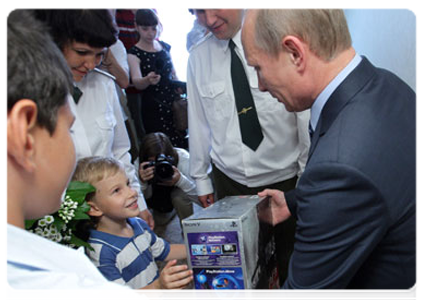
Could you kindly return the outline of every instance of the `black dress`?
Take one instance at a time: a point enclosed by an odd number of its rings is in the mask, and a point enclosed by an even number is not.
[[[165,133],[170,139],[172,146],[187,149],[188,143],[186,136],[186,131],[179,131],[175,129],[173,119],[172,104],[175,98],[179,96],[175,93],[175,89],[172,84],[172,75],[173,65],[169,53],[171,46],[165,42],[159,41],[163,48],[160,52],[148,52],[134,46],[127,52],[136,56],[141,60],[140,66],[142,77],[146,76],[153,71],[162,77],[157,85],[151,85],[142,92],[142,118],[146,133],[161,132]]]

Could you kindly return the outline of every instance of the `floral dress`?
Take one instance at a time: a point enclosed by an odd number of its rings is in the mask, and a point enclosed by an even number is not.
[[[160,52],[148,52],[134,46],[127,52],[136,56],[141,60],[140,66],[142,76],[146,76],[153,71],[157,74],[161,74],[161,79],[157,85],[151,85],[142,92],[142,118],[146,133],[161,132],[165,133],[170,139],[172,146],[187,149],[188,143],[186,136],[186,131],[179,131],[175,129],[173,119],[172,104],[175,98],[180,96],[175,93],[175,89],[172,84],[172,75],[173,65],[169,53],[171,46],[165,42],[159,41],[163,48]]]

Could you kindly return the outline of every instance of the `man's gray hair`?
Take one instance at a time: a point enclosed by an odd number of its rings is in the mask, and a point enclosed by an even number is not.
[[[255,30],[255,41],[258,47],[275,57],[282,49],[282,39],[288,35],[292,35],[297,37],[308,44],[312,52],[321,58],[328,61],[335,57],[341,52],[351,47],[351,39],[347,24],[343,10],[337,10],[333,9],[325,10],[310,9],[312,10],[298,9],[289,10],[281,9],[257,10]]]

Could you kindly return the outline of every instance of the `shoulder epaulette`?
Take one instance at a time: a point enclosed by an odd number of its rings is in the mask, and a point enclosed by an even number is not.
[[[190,53],[192,51],[200,45],[204,43],[206,41],[212,37],[213,37],[213,34],[210,32],[208,33],[200,39],[198,40],[196,44],[192,45],[190,49],[189,48]]]
[[[102,70],[98,68],[94,68],[94,70],[93,71],[103,75],[110,78],[114,80],[116,80],[116,77],[106,71]]]

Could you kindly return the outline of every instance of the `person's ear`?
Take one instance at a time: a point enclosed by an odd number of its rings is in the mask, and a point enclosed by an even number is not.
[[[289,35],[285,37],[284,37],[282,41],[282,47],[289,55],[290,60],[297,70],[301,72],[305,69],[306,65],[306,61],[305,57],[306,51],[305,45],[298,37]]]
[[[104,214],[103,213],[99,207],[92,201],[91,201],[86,202],[90,205],[90,210],[86,213],[90,216],[96,217],[100,217]]]
[[[22,99],[17,102],[10,110],[8,113],[7,128],[7,145],[8,157],[10,157],[22,168],[29,172],[33,172],[36,166],[35,155],[35,138],[34,134],[37,126],[37,106],[34,101],[27,99]]]

